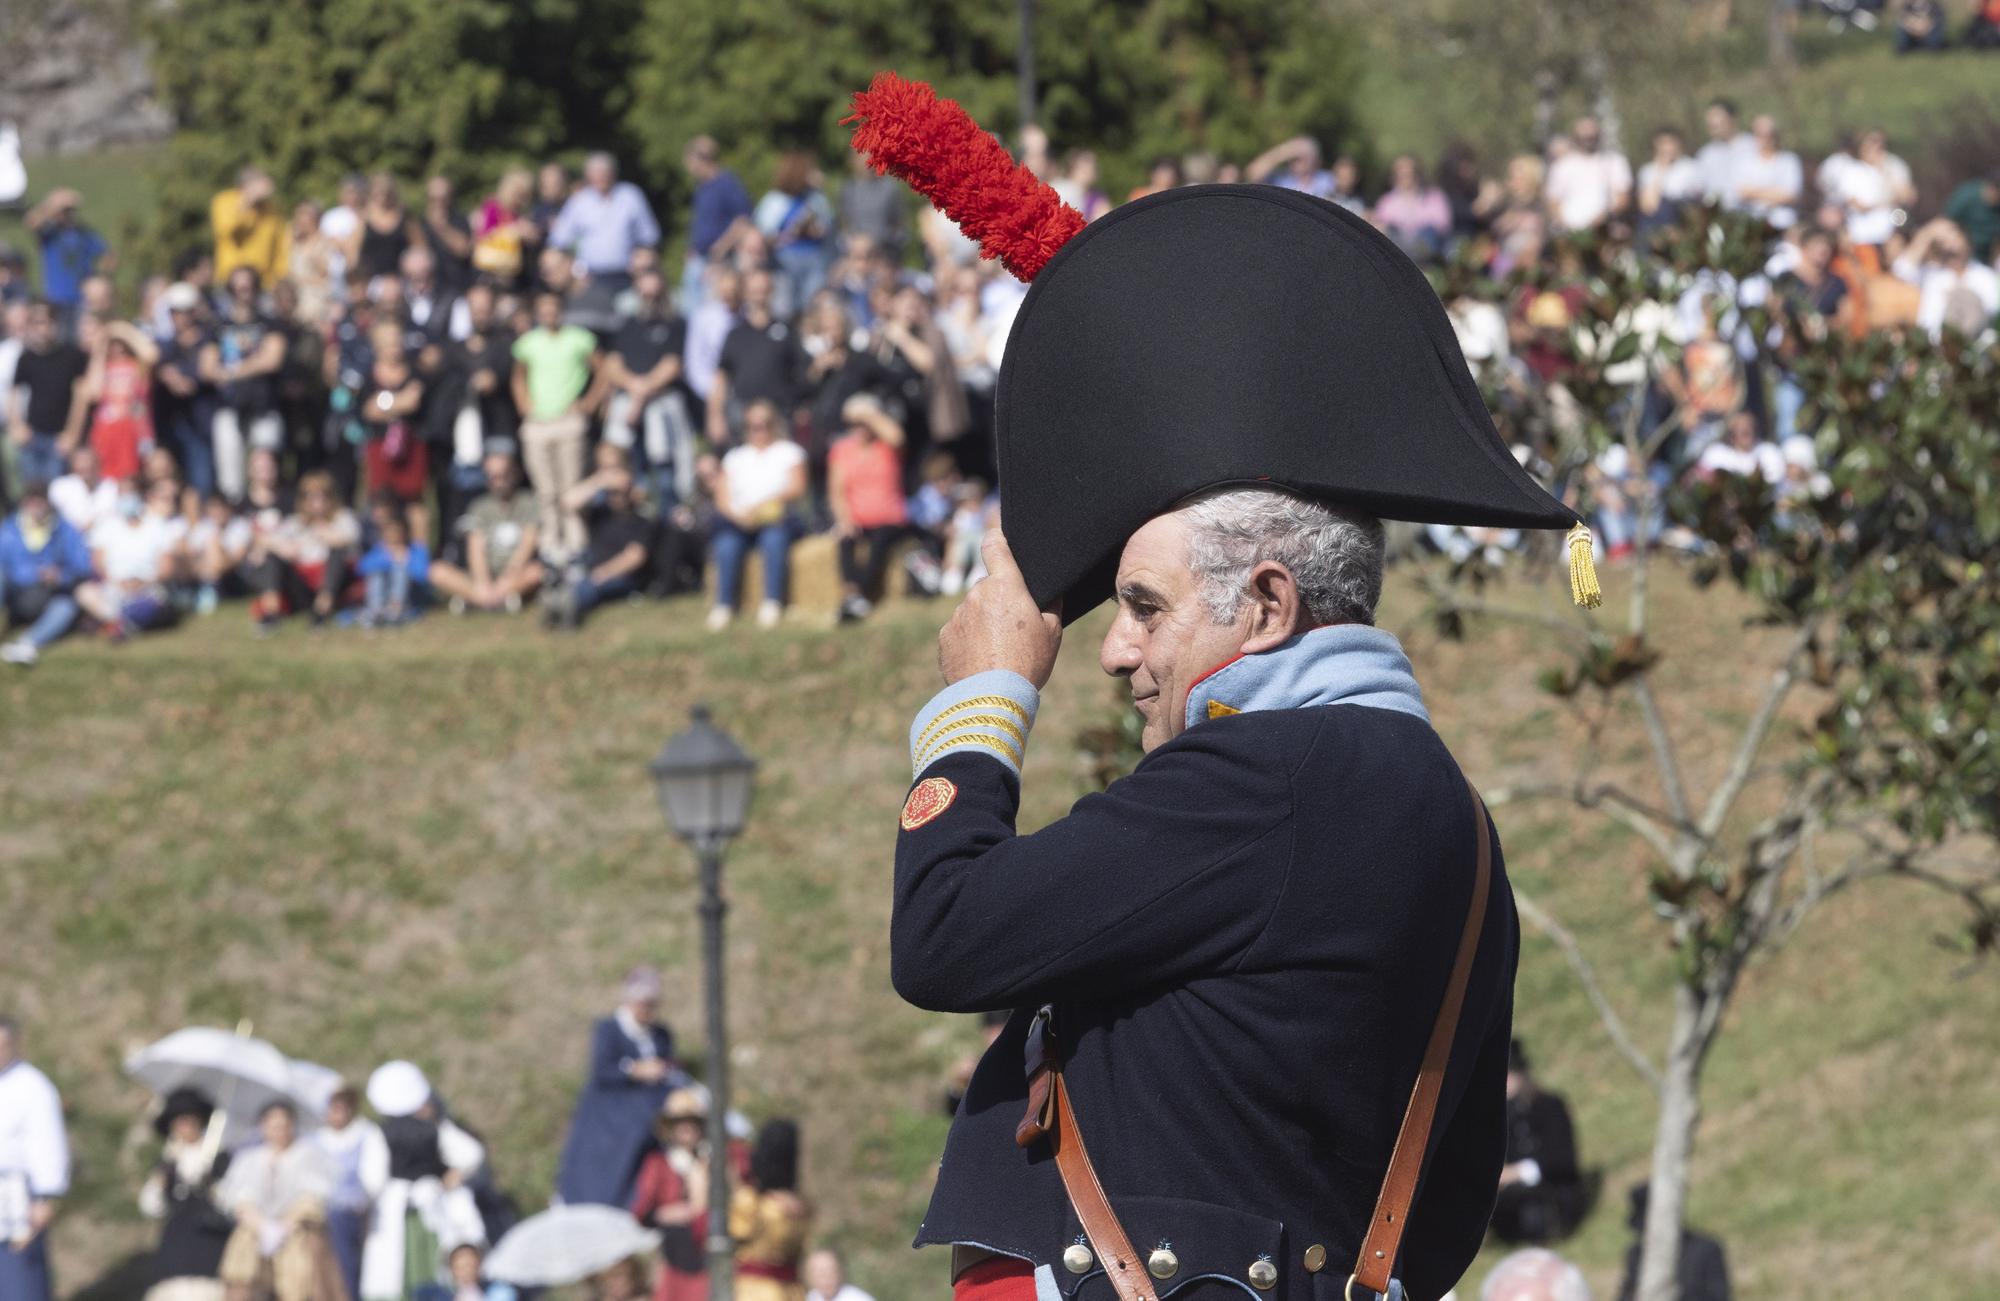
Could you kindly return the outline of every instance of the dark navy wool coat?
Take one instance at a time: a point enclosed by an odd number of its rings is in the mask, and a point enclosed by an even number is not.
[[[1012,1137],[1025,1109],[1024,1038],[1035,1007],[1053,1002],[1078,1122],[1107,1193],[1141,1257],[1168,1243],[1181,1265],[1159,1291],[1197,1301],[1229,1298],[1338,1299],[1352,1269],[1448,978],[1472,889],[1475,858],[1473,797],[1444,745],[1423,719],[1383,709],[1340,704],[1239,714],[1201,723],[1147,755],[1132,773],[1036,834],[1017,835],[1018,779],[992,756],[957,751],[924,770],[956,787],[945,810],[898,838],[892,942],[893,983],[910,1003],[942,1012],[1018,1009],[979,1066],[954,1122],[918,1244],[971,1243],[1051,1267],[1057,1287],[1079,1301],[1111,1301],[1113,1289],[1100,1270],[1073,1275],[1060,1259],[1080,1233],[1046,1142],[1021,1150]],[[1505,1142],[1504,1086],[1519,928],[1495,837],[1492,892],[1398,1274],[1414,1301],[1435,1299],[1454,1284],[1479,1248],[1495,1195]],[[1278,1267],[1271,1291],[1253,1291],[1246,1270],[1262,1256]],[[1312,1246],[1324,1247],[1324,1269],[1309,1273],[1303,1262]]]
[[[679,1080],[672,1070],[666,1080],[648,1083],[630,1078],[624,1065],[638,1054],[615,1016],[599,1019],[593,1026],[588,1075],[578,1099],[558,1171],[557,1194],[566,1203],[595,1203],[624,1207],[630,1204],[640,1165],[653,1140],[654,1126],[665,1098]],[[673,1065],[673,1038],[667,1027],[656,1025],[648,1029],[654,1055]]]

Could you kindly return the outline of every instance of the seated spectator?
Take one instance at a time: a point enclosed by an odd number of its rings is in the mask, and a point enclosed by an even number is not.
[[[1732,154],[1729,161],[1730,205],[1764,218],[1779,230],[1788,229],[1797,219],[1797,208],[1804,190],[1803,170],[1797,154],[1782,148],[1776,119],[1767,114],[1753,118],[1749,144]]]
[[[380,171],[369,178],[366,199],[357,221],[346,236],[342,251],[348,276],[368,285],[382,277],[394,277],[398,273],[403,254],[410,248],[428,246],[420,222],[405,208],[395,176]]]
[[[581,552],[585,543],[581,519],[562,504],[582,476],[588,415],[595,409],[607,384],[595,338],[588,330],[564,323],[561,295],[546,289],[534,295],[534,327],[513,342],[514,369],[510,388],[521,417],[520,434],[526,472],[540,509],[540,542],[545,551],[564,560]]]
[[[882,595],[892,548],[908,533],[907,507],[902,490],[902,452],[905,440],[904,429],[872,394],[860,393],[848,398],[841,413],[847,432],[832,445],[828,456],[829,495],[838,543],[838,560],[842,589],[839,618],[842,623],[865,618]]]
[[[1152,159],[1148,166],[1147,178],[1144,183],[1131,189],[1127,197],[1127,202],[1179,187],[1183,182],[1183,175],[1179,162],[1170,156],[1160,155]],[[943,224],[948,227],[954,225],[946,218]],[[973,248],[976,255],[976,244]]]
[[[645,1297],[644,1270],[640,1260],[632,1257],[590,1277],[586,1282],[585,1291],[586,1301],[641,1301]]]
[[[1452,228],[1449,206],[1441,190],[1425,183],[1420,166],[1414,156],[1405,154],[1397,157],[1391,165],[1391,188],[1377,200],[1371,219],[1415,260],[1430,260],[1440,256]]]
[[[370,332],[373,362],[363,386],[358,411],[365,430],[364,457],[366,490],[371,498],[392,498],[409,510],[408,525],[417,538],[429,537],[429,514],[422,500],[429,480],[429,448],[420,421],[427,387],[413,366],[402,326],[395,320],[380,320]]]
[[[580,561],[573,563],[562,584],[546,603],[543,615],[548,626],[574,631],[591,610],[639,591],[644,581],[653,526],[633,509],[631,475],[616,447],[600,445],[599,469],[566,493],[564,506],[584,519],[588,537]]]
[[[1845,213],[1848,239],[1855,245],[1874,249],[1886,244],[1898,228],[1900,212],[1917,198],[1908,164],[1887,149],[1885,133],[1875,129],[1862,134],[1853,156],[1836,166],[1831,158],[1821,169],[1823,197]]]
[[[713,404],[721,354],[728,337],[740,320],[742,277],[731,267],[723,263],[707,267],[700,300],[689,316],[687,340],[684,353],[685,377],[688,388],[705,404]]]
[[[202,346],[199,361],[201,376],[218,391],[212,421],[216,489],[233,501],[243,494],[245,457],[249,447],[282,448],[285,434],[278,411],[276,378],[286,359],[285,336],[260,307],[258,274],[250,267],[239,266],[226,279],[227,304],[211,339]]]
[[[291,233],[276,203],[274,182],[258,167],[245,167],[239,174],[237,186],[215,194],[209,208],[214,241],[214,275],[218,283],[225,283],[238,268],[250,268],[259,283],[270,284],[288,275]]]
[[[532,196],[532,179],[525,169],[514,168],[504,173],[492,194],[480,206],[473,226],[474,240],[471,259],[474,272],[508,289],[517,285],[526,266],[526,253],[539,242],[540,232],[528,214]]]
[[[328,1234],[350,1301],[362,1301],[360,1286],[361,1253],[374,1204],[387,1184],[391,1159],[386,1140],[378,1124],[359,1113],[359,1096],[354,1088],[343,1085],[330,1096],[325,1106],[324,1123],[312,1136],[312,1141],[325,1155],[331,1171],[331,1190],[328,1200]]]
[[[1917,287],[1919,294],[1915,323],[1936,341],[1947,327],[1976,340],[1989,329],[2000,310],[2000,276],[1992,267],[1973,260],[1970,243],[1960,229],[1947,218],[1935,218],[1920,229],[1891,267],[1896,277]]]
[[[1719,335],[1716,318],[1719,302],[1709,298],[1702,299],[1696,336],[1685,344],[1679,361],[1661,377],[1662,386],[1678,405],[1685,456],[1692,457],[1720,437],[1726,418],[1743,405],[1745,378],[1742,362],[1731,343]]]
[[[439,561],[430,566],[430,583],[450,601],[453,613],[463,613],[466,609],[514,612],[542,586],[545,571],[538,557],[538,510],[533,498],[519,489],[519,472],[511,454],[494,451],[486,455],[483,468],[488,491],[474,502],[459,522],[458,533],[463,541],[462,564]]]
[[[802,1269],[802,1280],[806,1286],[806,1301],[875,1301],[871,1295],[847,1282],[845,1277],[844,1264],[838,1252],[831,1248],[824,1247],[813,1251],[805,1259]]]
[[[2000,49],[2000,0],[1977,0],[1972,9],[1972,15],[1965,28],[1962,40],[1965,47],[1977,49]]]
[[[255,537],[251,521],[222,497],[213,495],[201,501],[199,518],[189,526],[184,545],[187,578],[195,587],[195,612],[204,616],[212,612],[223,595],[235,596],[247,589],[241,571]]]
[[[1785,464],[1783,455],[1775,443],[1760,440],[1756,416],[1749,411],[1736,411],[1727,418],[1725,436],[1704,449],[1695,463],[1693,474],[1703,480],[1713,480],[1720,475],[1759,479],[1768,484],[1777,484],[1785,478]]]
[[[217,1199],[237,1223],[224,1251],[220,1271],[227,1301],[246,1301],[265,1294],[279,1301],[313,1301],[320,1296],[339,1295],[341,1284],[336,1263],[325,1236],[326,1201],[331,1191],[331,1173],[323,1153],[314,1145],[297,1143],[296,1115],[288,1102],[273,1102],[259,1116],[261,1143],[239,1152],[222,1181]]]
[[[356,518],[336,497],[332,475],[317,470],[300,478],[296,511],[269,533],[259,531],[248,558],[248,570],[256,595],[250,608],[261,632],[270,632],[285,613],[309,609],[314,627],[322,625],[342,607],[361,535]]]
[[[1051,183],[1058,193],[1089,222],[1107,213],[1113,205],[1099,185],[1099,163],[1095,151],[1088,149],[1073,149],[1063,158],[1059,176]],[[876,243],[893,253],[901,248],[899,231],[896,237],[879,236]]]
[[[631,451],[646,484],[647,495],[657,511],[665,512],[694,495],[695,428],[681,380],[687,327],[667,301],[664,275],[655,267],[634,278],[636,301],[633,313],[618,329],[605,356],[607,398],[603,438],[613,445]]]
[[[1549,219],[1543,194],[1546,170],[1542,159],[1534,154],[1520,154],[1509,160],[1503,184],[1497,193],[1487,193],[1479,202],[1480,215],[1487,223],[1497,246],[1490,270],[1497,276],[1505,276],[1518,267],[1533,265],[1539,258],[1549,233]]]
[[[1900,55],[1915,52],[1933,52],[1945,49],[1948,43],[1947,18],[1943,4],[1938,0],[1897,0],[1893,24],[1895,52]]]
[[[1704,181],[1700,164],[1686,155],[1683,141],[1678,131],[1664,127],[1654,134],[1652,157],[1639,170],[1637,181],[1637,228],[1643,232],[1672,225],[1686,206],[1700,203],[1703,197]]]
[[[95,578],[76,587],[77,604],[98,623],[101,632],[112,641],[121,641],[133,634],[171,626],[176,616],[168,587],[179,575],[185,523],[180,514],[179,482],[162,476],[148,483],[142,498],[135,483],[126,487],[116,516],[97,525],[91,537]]]
[[[713,491],[716,513],[713,544],[717,578],[715,602],[708,619],[709,629],[719,631],[730,623],[740,594],[742,563],[749,549],[755,545],[762,559],[764,596],[758,610],[758,625],[775,628],[782,617],[789,579],[789,552],[797,529],[790,511],[806,494],[806,458],[802,447],[785,435],[778,407],[768,400],[751,401],[744,413],[744,442],[724,455]]]
[[[122,481],[138,473],[141,456],[152,449],[154,442],[151,393],[153,368],[160,352],[153,340],[131,323],[113,319],[95,327],[90,349],[91,362],[78,395],[89,409],[89,440],[107,479]]]
[[[1731,1301],[1733,1294],[1724,1246],[1715,1238],[1684,1225],[1675,1270],[1680,1301]],[[1634,1185],[1630,1191],[1627,1224],[1636,1239],[1627,1249],[1624,1272],[1616,1301],[1635,1301],[1643,1235],[1650,1197],[1649,1186],[1643,1182]]]
[[[947,527],[941,590],[946,596],[954,596],[967,589],[985,575],[981,543],[986,532],[997,525],[997,508],[984,481],[974,478],[956,484],[953,512]]]
[[[430,1283],[417,1288],[412,1295],[412,1301],[517,1301],[519,1294],[514,1286],[507,1283],[486,1281],[483,1276],[484,1250],[476,1243],[460,1243],[450,1249],[446,1262],[450,1283]]]
[[[8,404],[8,430],[15,446],[17,470],[22,481],[50,482],[63,473],[65,459],[80,440],[87,403],[80,399],[90,362],[86,353],[60,335],[55,308],[49,301],[36,300],[28,308],[22,349],[16,361],[11,391],[0,396]]]
[[[899,402],[908,445],[918,450],[955,443],[970,429],[971,417],[964,387],[958,380],[954,360],[943,332],[935,322],[928,298],[913,285],[891,286],[887,303],[870,335],[869,350],[879,364],[887,395]]]
[[[33,667],[43,650],[68,632],[80,612],[74,592],[93,575],[93,564],[87,540],[52,508],[48,488],[33,480],[23,488],[16,510],[0,524],[0,622],[23,629],[14,639],[0,647],[0,661],[23,667]]]
[[[292,316],[296,323],[317,330],[326,323],[333,303],[344,295],[344,287],[336,277],[340,255],[333,239],[323,233],[321,211],[317,203],[305,199],[293,210],[289,274],[283,282],[291,285],[296,295]]]
[[[1964,181],[1951,192],[1942,215],[1955,223],[1965,235],[1977,260],[1990,263],[2000,249],[2000,167],[1993,174]]]
[[[1331,201],[1340,193],[1334,173],[1322,166],[1322,154],[1318,142],[1309,136],[1301,135],[1272,146],[1250,162],[1244,172],[1254,182],[1275,185]]]
[[[1664,496],[1673,478],[1671,470],[1661,461],[1637,464],[1624,443],[1615,441],[1598,454],[1586,468],[1585,478],[1592,509],[1592,524],[1607,563],[1616,564],[1629,559],[1640,545],[1650,546],[1660,538],[1664,525]]]
[[[1604,144],[1599,121],[1590,115],[1577,119],[1570,134],[1570,149],[1549,165],[1545,197],[1558,228],[1569,232],[1595,229],[1622,212],[1630,197],[1634,178],[1626,156]]]
[[[1506,1085],[1507,1145],[1491,1230],[1500,1240],[1511,1244],[1557,1242],[1573,1232],[1585,1209],[1586,1197],[1568,1105],[1562,1095],[1539,1087],[1519,1040],[1511,1042]]]
[[[57,479],[48,486],[48,498],[65,521],[86,539],[99,521],[110,518],[116,511],[123,485],[103,476],[101,461],[95,449],[86,443],[77,447],[69,456],[70,472]]]
[[[1503,1257],[1483,1280],[1477,1301],[1592,1301],[1592,1292],[1580,1268],[1545,1248],[1527,1248]]]
[[[226,1174],[231,1156],[205,1140],[214,1107],[200,1090],[184,1087],[170,1092],[153,1124],[163,1141],[160,1155],[140,1191],[139,1208],[148,1219],[162,1221],[158,1245],[153,1254],[150,1273],[155,1286],[176,1279],[217,1280],[225,1248],[234,1227],[233,1219],[216,1204],[217,1185]]]
[[[380,498],[375,505],[376,542],[358,560],[355,570],[364,583],[364,603],[355,623],[364,628],[398,627],[416,617],[428,587],[430,562],[428,550],[422,540],[413,540],[409,510],[395,497]]]

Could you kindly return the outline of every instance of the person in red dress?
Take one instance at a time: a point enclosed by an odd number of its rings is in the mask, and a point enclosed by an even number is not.
[[[661,1235],[661,1263],[654,1292],[655,1301],[707,1301],[708,1287],[704,1250],[708,1218],[708,1148],[704,1137],[707,1112],[706,1094],[697,1088],[685,1087],[672,1091],[665,1100],[657,1125],[661,1144],[646,1155],[639,1170],[631,1211],[642,1224],[658,1229]]]
[[[91,404],[89,440],[99,457],[104,477],[118,482],[139,475],[143,456],[155,444],[150,402],[151,370],[158,357],[158,347],[132,324],[122,321],[109,321],[98,326],[91,350],[91,364],[85,378],[85,392]]]
[[[374,355],[367,383],[363,386],[359,414],[367,433],[365,452],[366,485],[370,497],[387,495],[403,503],[408,510],[412,537],[429,539],[428,514],[421,501],[429,478],[428,450],[418,421],[426,388],[411,366],[402,325],[392,319],[378,322],[369,333]]]

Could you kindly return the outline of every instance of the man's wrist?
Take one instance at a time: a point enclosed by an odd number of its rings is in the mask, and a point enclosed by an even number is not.
[[[966,676],[937,693],[919,713],[911,728],[912,773],[919,777],[930,765],[947,754],[963,751],[990,754],[1019,776],[1027,741],[1039,704],[1039,691],[1027,678],[1012,670],[994,669]]]

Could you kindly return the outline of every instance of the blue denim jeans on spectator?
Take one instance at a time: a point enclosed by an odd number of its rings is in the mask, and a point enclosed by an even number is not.
[[[579,618],[596,607],[625,597],[638,590],[638,574],[633,574],[610,579],[600,583],[591,579],[587,575],[577,580],[573,586],[576,613]]]
[[[716,604],[733,610],[740,595],[743,561],[753,544],[762,558],[765,599],[782,603],[788,586],[790,549],[794,536],[794,522],[788,517],[776,523],[748,531],[720,517],[714,523],[713,554],[717,574]]]
[[[365,579],[366,612],[371,620],[378,621],[394,618],[407,618],[411,612],[411,584],[408,567],[398,564],[389,570],[370,573]]]
[[[52,1294],[46,1251],[47,1236],[43,1234],[33,1239],[25,1249],[17,1250],[8,1242],[0,1239],[0,1296],[9,1301],[48,1301]]]
[[[1774,440],[1781,445],[1789,438],[1801,432],[1798,426],[1798,419],[1806,400],[1805,390],[1795,379],[1781,373],[1776,384],[1773,395],[1773,426]]]
[[[28,625],[21,637],[38,650],[45,648],[65,635],[75,623],[80,610],[71,594],[41,585],[8,588],[0,577],[0,608],[4,608],[5,618],[0,620]]]
[[[176,458],[185,482],[204,499],[213,496],[216,490],[216,470],[211,428],[207,413],[184,409],[170,413],[166,421],[165,442]]]
[[[1617,503],[1600,502],[1596,514],[1596,528],[1598,535],[1607,548],[1630,544],[1641,544],[1638,512],[1633,505],[1640,486],[1628,476],[1623,482],[1623,491]],[[1643,544],[1650,545],[1658,540],[1664,526],[1664,498],[1673,476],[1668,467],[1657,462],[1648,467],[1647,474],[1653,485],[1653,494],[1646,510]]]
[[[65,473],[64,457],[58,448],[56,435],[35,433],[18,450],[18,466],[23,483],[39,481],[46,485]]]

